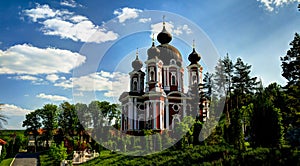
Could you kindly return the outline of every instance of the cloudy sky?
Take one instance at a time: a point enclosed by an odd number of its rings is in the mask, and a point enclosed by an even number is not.
[[[59,104],[64,101],[73,102],[88,102],[93,99],[104,100],[116,102],[121,92],[126,90],[128,73],[131,69],[130,63],[134,58],[137,47],[141,60],[146,58],[146,51],[151,45],[151,33],[157,34],[161,29],[162,16],[165,15],[166,26],[173,36],[171,44],[178,47],[185,61],[191,50],[192,40],[196,40],[196,49],[201,54],[203,61],[203,66],[209,66],[210,57],[215,56],[222,57],[228,53],[232,59],[240,57],[247,63],[252,65],[252,75],[260,77],[265,85],[275,81],[284,86],[285,80],[281,77],[280,58],[289,48],[289,42],[293,39],[294,33],[300,31],[300,12],[296,9],[300,0],[250,0],[246,1],[236,0],[223,1],[219,0],[201,1],[162,0],[142,1],[138,0],[124,1],[59,0],[55,1],[38,0],[34,1],[13,1],[0,1],[0,93],[0,103],[3,103],[2,113],[9,117],[6,129],[20,129],[24,119],[24,115],[48,103]]]

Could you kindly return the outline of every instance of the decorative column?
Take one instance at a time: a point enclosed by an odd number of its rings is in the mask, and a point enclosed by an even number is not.
[[[134,116],[133,120],[134,124],[134,130],[138,129],[137,128],[136,126],[137,120],[137,98],[134,98],[133,107],[134,105],[134,109],[133,112],[134,110],[133,116]]]
[[[124,118],[123,113],[123,108],[122,106],[121,119],[120,131],[123,131],[123,122]]]
[[[169,103],[167,98],[166,101],[166,127],[169,131]]]
[[[157,113],[156,115],[157,111],[157,103],[155,100],[153,103],[153,129],[157,129],[156,121],[157,117]]]
[[[133,128],[133,101],[131,97],[129,100],[129,107],[128,111],[129,115],[129,120],[128,118],[129,122],[129,126],[130,125],[129,129],[132,130]]]
[[[164,108],[163,110],[164,106],[164,104],[165,103],[161,102],[160,107],[160,129],[163,129],[164,127],[164,123],[163,119],[164,115]]]

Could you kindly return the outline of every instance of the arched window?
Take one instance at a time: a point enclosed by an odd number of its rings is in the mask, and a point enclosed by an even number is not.
[[[176,76],[175,72],[172,72],[171,75],[171,85],[176,85]]]
[[[192,80],[193,84],[197,84],[197,76],[195,75],[193,75],[193,82]]]
[[[155,71],[150,71],[150,81],[155,81],[154,72]]]
[[[138,81],[134,80],[133,85],[133,91],[137,91],[137,82]]]
[[[192,72],[192,77],[191,84],[198,84],[198,78],[196,72]]]

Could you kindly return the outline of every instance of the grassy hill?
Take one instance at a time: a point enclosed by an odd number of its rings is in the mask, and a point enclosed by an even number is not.
[[[288,165],[300,165],[300,155],[299,151],[288,149],[277,149],[263,148],[251,149],[247,151],[241,153],[229,146],[222,146],[214,145],[212,146],[197,146],[193,148],[189,148],[181,150],[172,149],[168,149],[161,152],[150,155],[137,157],[133,156],[128,156],[121,154],[113,153],[107,150],[101,152],[100,157],[81,165],[85,166],[94,165],[222,165]]]

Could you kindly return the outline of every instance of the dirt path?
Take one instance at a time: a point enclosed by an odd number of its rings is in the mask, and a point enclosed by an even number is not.
[[[19,153],[15,158],[14,162],[13,162],[12,166],[37,166],[38,164],[38,155],[40,154],[36,153]]]

